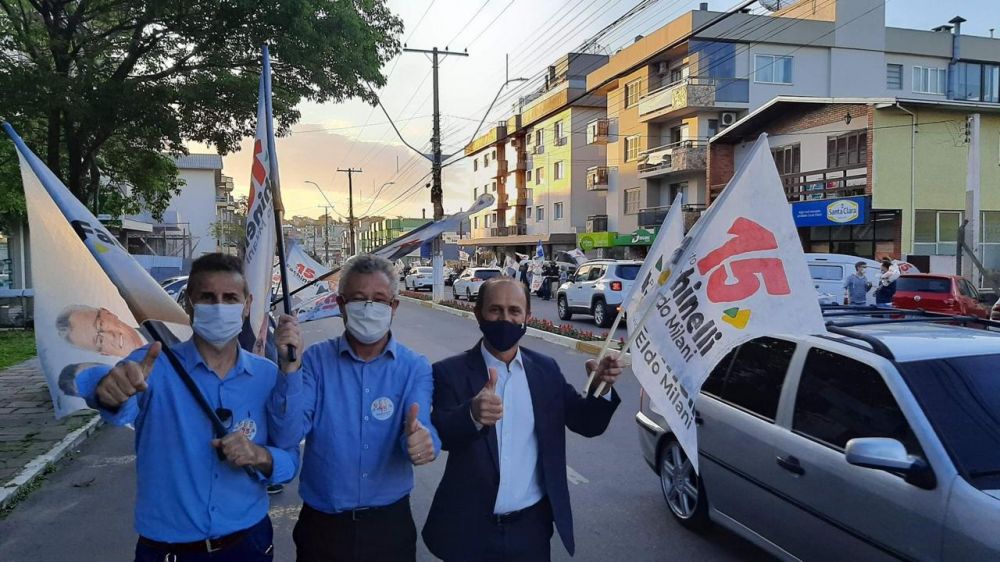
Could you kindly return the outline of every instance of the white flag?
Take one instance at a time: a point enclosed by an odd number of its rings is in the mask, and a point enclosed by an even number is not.
[[[567,252],[566,251],[566,255],[573,259],[577,266],[581,265],[588,260],[583,251],[578,248],[576,248]]]
[[[678,194],[670,208],[642,265],[629,292],[623,299],[624,308],[629,316],[638,321],[643,311],[649,308],[655,300],[657,291],[670,275],[670,269],[667,265],[675,251],[681,247],[684,236],[681,199],[682,195]]]
[[[825,328],[795,225],[765,135],[760,136],[746,161],[717,199],[688,235],[669,263],[670,275],[659,288],[652,306],[641,312],[631,349],[634,372],[678,439],[696,470],[698,466],[694,403],[707,376],[729,350],[753,338],[781,333],[825,333]]]

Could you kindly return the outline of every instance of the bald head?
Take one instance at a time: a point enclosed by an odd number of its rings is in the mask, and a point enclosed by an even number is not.
[[[474,308],[477,318],[483,320],[504,320],[522,324],[530,314],[530,294],[528,288],[522,283],[513,278],[505,277],[494,277],[486,281],[481,285]]]

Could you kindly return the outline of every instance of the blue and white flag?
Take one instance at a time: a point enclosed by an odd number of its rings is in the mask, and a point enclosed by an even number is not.
[[[544,259],[544,249],[541,241],[539,240],[536,247],[535,258],[538,259]]]

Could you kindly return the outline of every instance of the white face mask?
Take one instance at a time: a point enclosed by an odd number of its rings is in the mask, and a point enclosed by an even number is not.
[[[389,330],[392,318],[392,306],[383,303],[368,301],[352,301],[345,304],[346,314],[345,325],[352,336],[364,344],[372,344],[384,337]]]
[[[232,340],[241,332],[244,321],[243,316],[244,304],[193,304],[193,329],[196,334],[214,347],[220,349]]]

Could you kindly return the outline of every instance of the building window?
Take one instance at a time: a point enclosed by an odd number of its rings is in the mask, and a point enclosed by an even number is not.
[[[526,171],[526,181],[529,182],[532,180],[532,169],[531,171],[530,169]]]
[[[979,101],[997,103],[1000,99],[998,95],[1000,91],[1000,66],[994,65],[974,63],[959,63],[956,67],[956,90],[954,94],[956,100]]]
[[[632,214],[636,214],[639,212],[640,188],[625,189],[625,214],[629,215]]]
[[[544,143],[544,130],[540,128],[535,130],[535,144],[538,146],[542,146]]]
[[[477,171],[478,169],[478,158],[474,158],[473,161],[473,165],[474,171]]]
[[[913,92],[917,93],[936,94],[942,95],[946,93],[947,71],[942,68],[932,68],[917,66],[913,66],[912,88]]]
[[[788,56],[770,55],[755,55],[755,82],[761,83],[784,84],[792,84],[792,57]]]
[[[484,159],[484,167],[488,167],[489,163],[489,154],[484,154],[483,161]]]
[[[536,222],[540,222],[544,220],[544,209],[542,206],[538,206],[535,208]]]
[[[957,249],[958,229],[962,222],[964,213],[960,211],[930,210],[917,210],[915,214],[914,239],[914,254],[921,255],[942,255],[951,256],[956,254]]]
[[[476,187],[474,187],[474,193],[473,191],[474,200],[478,198],[478,188]]]
[[[641,80],[635,80],[625,85],[625,108],[629,108],[638,104],[639,98],[639,93]]]
[[[828,137],[827,144],[827,168],[851,166],[861,166],[867,164],[867,130],[861,130],[841,135]]]
[[[560,120],[555,122],[554,127],[554,136],[556,145],[561,145],[564,141],[564,124],[562,120]]]
[[[625,161],[627,162],[636,160],[638,158],[639,148],[639,136],[637,135],[627,137],[624,139]]]
[[[479,222],[478,221],[478,217],[473,217],[473,228],[477,228],[478,229]]]
[[[538,185],[542,182],[544,178],[544,173],[543,175],[544,169],[540,167],[535,169],[535,184]]]
[[[496,150],[493,150],[491,154],[494,159],[496,159]]]
[[[531,219],[532,217],[533,208],[529,206],[529,207],[526,208],[526,217],[527,219]]]
[[[980,253],[983,264],[987,270],[995,270],[1000,269],[1000,211],[982,211],[981,216]],[[985,280],[979,284],[984,284]]]
[[[800,172],[800,146],[797,142],[796,144],[777,147],[771,150],[779,175],[794,173]]]
[[[557,161],[553,166],[553,180],[559,180],[564,178],[564,161]]]
[[[559,220],[563,218],[563,202],[555,202],[554,205],[554,209],[553,216],[554,220]]]
[[[491,185],[492,187],[492,191],[495,192],[497,191],[497,182],[493,181]]]
[[[902,90],[903,78],[903,65],[899,64],[886,64],[886,74],[887,88],[890,90]]]

